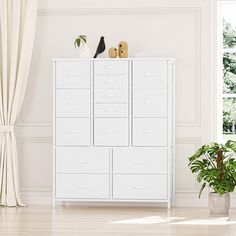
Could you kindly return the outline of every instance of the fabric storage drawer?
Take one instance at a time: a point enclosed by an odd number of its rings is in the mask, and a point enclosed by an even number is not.
[[[116,148],[114,149],[113,150],[113,173],[125,173],[146,174],[167,174],[167,148]]]
[[[128,89],[95,89],[94,94],[94,102],[97,103],[127,103],[128,101]]]
[[[105,198],[109,198],[109,175],[107,174],[56,174],[56,198],[66,199],[81,198],[87,199],[91,198],[94,199]]]
[[[94,107],[94,116],[97,117],[128,117],[128,104],[95,104]]]
[[[56,88],[90,88],[90,62],[88,61],[84,61],[80,60],[82,61],[58,61],[56,64]]]
[[[119,89],[124,88],[128,88],[128,75],[96,75],[94,78],[94,88],[101,88],[106,89],[115,88]]]
[[[167,176],[165,175],[132,175],[118,174],[114,174],[113,177],[113,195],[114,199],[147,199],[166,200],[167,198]]]
[[[117,74],[124,75],[128,74],[128,61],[121,61],[119,60],[115,61],[111,60],[113,61],[108,60],[110,61],[95,61],[94,64],[94,71],[95,75],[100,74]]]
[[[136,60],[138,61],[133,61],[133,87],[135,88],[139,88],[143,89],[146,88],[152,89],[156,88],[160,89],[167,88],[167,62],[165,61],[145,60],[147,61],[140,60]]]
[[[134,118],[133,121],[133,146],[167,146],[167,119],[165,118]]]
[[[128,144],[128,119],[126,118],[95,118],[94,123],[94,145],[97,146],[127,146]]]
[[[153,90],[149,89],[134,89],[133,94],[133,116],[136,117],[167,117],[167,89],[159,89]]]
[[[107,148],[95,148],[91,149],[87,148],[67,147],[59,147],[57,148],[56,149],[56,172],[59,173],[109,173],[109,149]]]
[[[86,89],[69,89],[71,90],[63,89],[57,89],[56,92],[56,117],[90,117],[90,90]]]
[[[90,119],[88,118],[56,118],[56,145],[66,145],[77,146],[75,145],[82,146],[86,146],[90,145]]]

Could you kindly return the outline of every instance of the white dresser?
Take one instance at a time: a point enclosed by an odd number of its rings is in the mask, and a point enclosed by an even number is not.
[[[54,126],[53,138],[54,142],[53,175],[53,205],[58,201],[88,201],[131,202],[166,202],[169,208],[174,200],[174,139],[175,135],[174,112],[174,92],[175,60],[167,58],[133,58],[128,59],[54,59]]]

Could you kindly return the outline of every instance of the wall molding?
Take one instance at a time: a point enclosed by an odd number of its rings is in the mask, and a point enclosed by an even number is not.
[[[201,137],[178,137],[180,138],[176,138],[176,147],[179,144],[184,145],[186,144],[190,144],[194,145],[196,151],[200,146],[201,144]],[[185,193],[190,194],[190,193],[194,194],[198,193],[199,188],[198,187],[198,183],[195,177],[195,184],[192,189],[186,188],[176,188],[176,194],[183,193]],[[196,173],[195,176],[196,178]]]
[[[99,7],[101,8],[88,8],[66,9],[58,9],[54,8],[50,9],[38,9],[38,16],[61,16],[82,15],[101,15],[108,14],[106,15],[123,14],[167,14],[167,13],[171,14],[178,13],[185,14],[194,13],[201,10],[201,7],[164,7],[142,8],[130,8],[132,7],[126,8],[103,8]]]
[[[51,16],[62,16],[85,15],[110,15],[139,14],[143,15],[148,14],[193,14],[195,17],[195,96],[195,115],[194,120],[186,121],[177,121],[176,124],[177,127],[201,127],[201,95],[200,97],[201,89],[201,60],[202,56],[201,49],[201,29],[202,7],[154,7],[152,8],[90,8],[68,9],[38,9],[38,17]],[[22,118],[22,114],[20,114],[18,120],[18,127],[52,127],[52,122],[25,122]]]

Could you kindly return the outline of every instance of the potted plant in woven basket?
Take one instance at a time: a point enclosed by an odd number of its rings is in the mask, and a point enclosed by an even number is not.
[[[189,166],[192,173],[197,173],[197,181],[201,184],[201,188],[199,194],[199,199],[202,192],[205,187],[209,186],[212,191],[209,194],[209,206],[211,214],[228,214],[230,206],[230,195],[229,193],[234,191],[236,184],[236,161],[235,157],[236,151],[236,142],[229,139],[225,144],[211,143],[207,145],[204,145],[196,151],[196,153],[189,158]]]

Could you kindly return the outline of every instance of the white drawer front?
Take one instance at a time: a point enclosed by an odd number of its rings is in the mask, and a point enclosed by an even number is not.
[[[147,199],[166,200],[167,198],[167,176],[165,175],[133,175],[115,174],[113,177],[113,197],[116,199]]]
[[[94,71],[95,75],[100,74],[128,74],[128,61],[95,61],[94,64]]]
[[[96,75],[94,78],[94,87],[97,88],[116,88],[120,89],[121,88],[128,88],[128,75]]]
[[[152,90],[139,89],[135,89],[133,92],[133,116],[136,117],[167,117],[167,91],[166,89]]]
[[[95,118],[94,123],[94,145],[97,146],[127,146],[128,144],[128,119],[126,118]]]
[[[63,89],[60,89],[56,90],[56,116],[59,117],[90,117],[90,90],[86,89],[74,89],[69,90]]]
[[[62,61],[56,63],[56,88],[90,88],[90,62],[88,61]]]
[[[94,94],[94,102],[97,103],[124,103],[128,102],[128,89],[95,89]]]
[[[167,146],[167,119],[165,118],[134,118],[133,121],[133,145],[136,146]]]
[[[56,118],[56,145],[69,145],[74,146],[72,145],[79,146],[86,146],[90,145],[90,119],[88,118]]]
[[[65,147],[58,147],[56,150],[56,172],[59,173],[109,173],[109,149],[97,148],[90,149],[90,148]]]
[[[95,104],[94,107],[94,116],[97,117],[128,117],[128,104]]]
[[[74,199],[79,198],[89,199],[90,198],[96,199],[97,198],[109,198],[109,175],[107,174],[56,174],[56,198]]]
[[[165,61],[154,61],[156,60],[151,61],[147,61],[137,60],[138,61],[133,61],[133,87],[136,88],[149,88],[153,89],[155,88],[159,88],[164,89],[162,88],[167,88],[167,62]]]
[[[113,172],[116,173],[126,173],[147,174],[167,174],[167,148],[115,148],[113,151]]]

